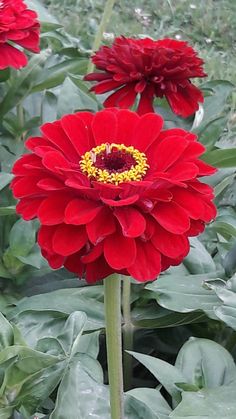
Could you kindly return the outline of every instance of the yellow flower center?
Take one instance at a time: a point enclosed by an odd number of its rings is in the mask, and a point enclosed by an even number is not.
[[[139,181],[143,179],[149,167],[145,153],[143,153],[131,146],[128,147],[123,144],[109,143],[105,143],[93,148],[82,156],[80,162],[81,171],[86,174],[90,178],[99,182],[110,183],[117,185],[124,182]]]

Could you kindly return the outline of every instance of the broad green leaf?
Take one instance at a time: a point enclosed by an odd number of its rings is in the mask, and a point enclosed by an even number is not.
[[[109,396],[108,386],[96,381],[94,377],[94,372],[96,369],[97,362],[93,360],[93,371],[86,371],[84,365],[81,361],[81,356],[73,358],[66,370],[58,390],[57,397],[54,410],[50,416],[50,419],[84,419],[90,417],[106,419],[110,419]]]
[[[0,84],[1,82],[5,82],[9,79],[10,75],[10,68],[7,68],[3,70],[0,70]]]
[[[208,151],[212,149],[214,145],[220,137],[223,131],[226,124],[226,118],[224,117],[219,117],[211,121],[206,125],[203,128],[200,132],[197,130],[199,141],[206,147]]]
[[[229,277],[233,275],[236,271],[236,241],[229,251],[226,255],[223,261],[223,265],[225,269],[226,273]]]
[[[215,264],[211,256],[203,245],[196,237],[192,237],[190,240],[190,251],[186,258],[184,259],[183,263],[187,268],[190,273],[195,274],[202,274],[211,272],[215,272],[216,268]]]
[[[236,237],[236,227],[228,222],[224,221],[217,220],[212,224],[211,228],[223,236],[227,241],[228,238],[228,240],[232,237]]]
[[[207,288],[204,283],[208,276],[204,273],[203,275],[188,275],[184,276],[172,275],[166,275],[160,276],[160,278],[146,286],[147,290],[153,291],[152,295],[160,305],[168,309],[182,313],[187,313],[196,310],[203,310],[210,318],[217,319],[214,309],[221,304],[220,300],[212,289]],[[214,278],[214,274],[213,274],[208,277]]]
[[[228,385],[235,381],[236,381],[236,367],[233,359],[229,352],[216,342],[206,339],[194,338],[190,338],[182,347],[178,354],[175,365],[183,374],[187,382],[199,387],[199,389],[206,387],[207,388],[215,388],[224,385]]]
[[[236,282],[236,275],[230,280],[228,281],[225,287],[219,286],[209,283],[208,285],[216,294],[221,301],[221,304],[215,308],[215,312],[216,316],[233,329],[236,330],[236,290],[235,286]]]
[[[141,419],[145,418],[150,419],[168,419],[171,411],[170,407],[164,398],[159,391],[154,389],[148,388],[137,388],[127,392],[125,402],[125,411],[127,414],[127,419],[136,419],[140,418]],[[132,416],[131,417],[132,413],[127,412],[129,404],[130,411],[135,409],[134,413],[137,416]]]
[[[13,343],[14,337],[13,330],[11,325],[7,320],[2,314],[0,311],[0,351],[6,347],[12,345]]]
[[[189,324],[195,322],[203,321],[205,317],[203,313],[198,312],[186,313],[177,313],[173,311],[168,310],[156,304],[141,306],[142,307],[136,306],[132,311],[132,323],[135,327],[146,328],[162,328],[178,326],[185,324]]]
[[[52,292],[25,298],[19,302],[14,310],[9,314],[8,319],[14,319],[17,324],[17,319],[22,313],[30,310],[34,312],[46,311],[44,312],[53,311],[60,313],[65,316],[70,314],[75,311],[81,311],[86,313],[87,319],[85,330],[96,330],[104,327],[104,304],[93,298],[87,297],[85,292],[81,294],[81,289],[71,288],[73,289],[63,289]]]
[[[70,354],[70,356],[74,356],[79,349],[79,341],[85,325],[86,321],[86,317],[85,313],[81,312],[75,312],[70,315],[65,324],[61,332],[57,337],[58,340],[61,344],[63,348],[65,353]]]
[[[71,78],[67,77],[64,82],[61,88],[60,94],[58,99],[57,110],[58,118],[65,114],[72,113],[76,111],[83,110],[97,111],[98,107],[97,103],[94,99],[89,92],[85,92],[72,81]]]
[[[225,419],[235,419],[236,415],[236,386],[234,382],[234,385],[226,386],[222,386],[212,389],[203,389],[197,392],[182,392],[182,401],[176,408],[169,416],[170,418],[181,419]]]
[[[0,190],[1,190],[10,183],[13,177],[13,175],[8,173],[0,172]]]
[[[20,218],[13,226],[10,232],[9,239],[10,250],[14,256],[27,256],[30,251],[35,244],[37,228],[35,222],[30,221],[26,221]]]
[[[43,90],[52,88],[62,84],[65,79],[69,73],[76,74],[84,74],[85,70],[86,70],[87,60],[69,59],[60,63],[54,65],[48,68],[43,69],[38,76],[35,78],[33,87],[32,88],[32,92],[38,92]]]
[[[181,382],[185,383],[187,382],[184,376],[181,371],[174,366],[162,360],[143,354],[131,351],[126,351],[130,354],[147,368],[163,386],[167,391],[176,401],[180,401],[180,392],[178,388],[177,388],[175,384]]]
[[[234,89],[234,85],[230,82],[225,80],[214,80],[203,84],[201,87],[204,90],[210,91],[211,93],[210,95],[205,97],[204,103],[203,108],[204,106],[204,118],[202,122],[202,126],[206,124],[210,121],[221,115],[224,110],[228,98],[231,93]]]
[[[236,165],[236,148],[229,148],[227,149],[219,149],[207,152],[202,156],[202,159],[207,163],[220,168],[226,168],[235,167]]]

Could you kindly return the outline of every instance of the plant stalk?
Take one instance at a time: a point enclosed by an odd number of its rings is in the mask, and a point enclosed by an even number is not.
[[[131,390],[132,385],[132,357],[125,351],[129,350],[133,350],[133,327],[131,319],[131,304],[130,300],[131,294],[131,281],[129,277],[124,277],[123,284],[123,299],[122,303],[124,324],[123,327],[123,336],[124,358],[124,385],[125,391]]]
[[[108,372],[110,392],[111,419],[124,419],[123,387],[122,355],[121,321],[121,281],[120,276],[115,274],[108,277],[104,280],[104,297],[105,307],[106,329],[106,342],[107,348]]]
[[[104,33],[107,25],[110,19],[115,1],[116,0],[107,0],[106,3],[102,18],[98,29],[92,46],[92,52],[95,52],[99,47]],[[88,74],[89,73],[93,71],[94,67],[94,65],[90,59],[87,70]]]

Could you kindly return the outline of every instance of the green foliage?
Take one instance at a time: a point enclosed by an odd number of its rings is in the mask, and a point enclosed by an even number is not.
[[[104,6],[104,1],[46,0],[27,0],[27,4],[38,11],[41,22],[41,53],[30,58],[28,66],[19,71],[11,70],[0,71],[0,349],[0,419],[29,419],[35,416],[44,419],[84,419],[88,417],[110,419],[109,394],[104,335],[105,322],[102,285],[89,286],[64,270],[52,271],[42,257],[36,241],[38,226],[36,221],[27,222],[17,218],[15,211],[16,202],[12,197],[9,187],[12,177],[11,170],[14,162],[24,151],[24,140],[31,135],[38,135],[40,124],[52,121],[66,113],[82,110],[96,111],[102,107],[100,100],[89,91],[89,84],[82,81],[87,68],[92,43]],[[205,181],[214,186],[218,211],[217,219],[208,225],[205,232],[198,238],[192,238],[190,253],[179,267],[169,269],[156,280],[148,284],[132,284],[131,301],[131,318],[128,326],[132,333],[134,351],[130,351],[134,359],[131,380],[131,389],[125,393],[125,419],[212,418],[234,419],[236,415],[235,389],[236,375],[235,361],[236,355],[236,200],[235,177],[236,158],[235,145],[236,122],[235,67],[232,33],[236,25],[233,3],[226,0],[217,2],[201,0],[195,4],[189,1],[160,1],[157,9],[155,1],[130,2],[123,0],[116,3],[105,37],[123,33],[127,35],[140,34],[156,37],[179,35],[194,44],[205,59],[210,81],[201,85],[205,95],[204,107],[195,117],[184,120],[172,114],[164,101],[156,101],[156,110],[165,117],[166,127],[178,126],[196,132],[207,151],[201,159],[219,168],[218,173]]]

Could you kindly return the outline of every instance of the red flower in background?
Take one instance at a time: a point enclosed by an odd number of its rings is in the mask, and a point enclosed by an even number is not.
[[[154,280],[162,270],[180,263],[189,251],[189,237],[201,233],[204,229],[204,224],[215,218],[216,210],[212,202],[213,197],[212,188],[199,180],[199,176],[214,174],[215,169],[197,158],[205,151],[204,146],[196,141],[196,135],[181,129],[162,130],[163,119],[155,114],[146,114],[141,117],[128,110],[107,109],[93,114],[89,112],[81,112],[65,116],[56,122],[44,124],[41,128],[42,136],[27,139],[26,146],[32,153],[24,155],[14,164],[13,171],[15,177],[11,185],[15,197],[20,200],[17,206],[17,211],[26,221],[37,217],[41,224],[38,236],[38,242],[51,267],[58,268],[63,265],[80,276],[85,275],[88,282],[94,282],[103,278],[114,272],[130,275],[138,281]]]
[[[170,39],[166,39],[155,41],[148,38],[144,39],[134,39],[122,37],[118,37],[110,47],[103,46],[93,55],[92,60],[99,72],[93,72],[84,77],[86,81],[97,81],[97,84],[90,89],[97,94],[105,93],[114,90],[116,91],[104,101],[104,107],[109,107],[130,108],[135,102],[137,95],[140,95],[139,103],[137,111],[140,114],[153,112],[153,101],[155,97],[166,98],[173,112],[183,117],[191,116],[199,107],[198,103],[203,101],[203,96],[200,90],[190,82],[190,78],[206,76],[202,68],[203,60],[198,57],[196,52],[187,42]]]
[[[17,69],[27,65],[27,56],[15,46],[15,44],[28,50],[36,53],[39,52],[39,24],[36,12],[29,10],[22,0],[0,0],[0,70],[4,69],[8,67],[13,67]]]

